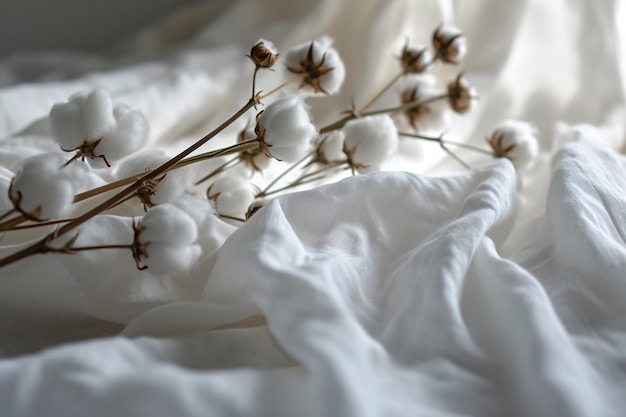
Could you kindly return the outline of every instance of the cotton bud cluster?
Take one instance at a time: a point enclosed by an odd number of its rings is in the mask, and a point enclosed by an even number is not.
[[[203,198],[184,195],[169,203],[162,204],[149,209],[139,224],[135,226],[135,238],[132,246],[133,256],[139,269],[149,268],[150,272],[155,276],[169,275],[189,269],[197,262],[202,252],[199,242],[200,232],[212,216],[209,202]]]
[[[348,121],[342,130],[345,136],[343,148],[348,158],[348,162],[353,170],[357,170],[361,173],[377,170],[396,148],[398,140],[398,135],[396,127],[390,116],[386,115],[376,115]]]
[[[235,176],[225,176],[217,179],[207,191],[207,196],[213,203],[218,214],[224,216],[238,218],[243,218],[249,207],[255,197],[255,193],[248,181],[241,177]]]
[[[299,87],[305,93],[313,94],[317,93],[332,94],[336,94],[339,90],[345,78],[345,67],[336,49],[332,48],[332,39],[328,37],[322,37],[321,39],[299,45],[288,51],[285,57],[285,61],[287,69],[290,73],[297,74],[301,74],[303,77]]]
[[[425,46],[421,45],[410,47],[406,43],[402,51],[400,59],[403,71],[404,74],[415,73],[421,73],[427,70],[428,66],[433,62],[433,58],[432,54]]]
[[[70,165],[63,168],[64,161],[62,155],[55,153],[37,155],[27,159],[12,181],[9,190],[9,197],[15,209],[30,220],[38,221],[52,219],[65,218],[70,213],[75,194],[84,190],[87,186],[86,173],[83,167]]]
[[[182,195],[185,190],[191,186],[192,179],[188,168],[178,168],[167,173],[148,182],[135,193],[143,205],[144,209],[173,200]],[[155,169],[171,159],[163,151],[155,150],[151,150],[137,154],[122,162],[116,172],[116,177],[119,179],[126,178],[134,175],[139,178],[149,171]]]
[[[437,28],[433,34],[432,41],[433,47],[435,51],[435,57],[445,63],[458,64],[462,61],[466,54],[467,50],[467,41],[461,30],[453,26],[445,25]]]
[[[311,121],[308,109],[302,99],[296,96],[288,96],[271,104],[262,112],[258,114],[255,133],[261,142],[262,151],[268,156],[283,161],[291,163],[301,158],[310,150],[313,140],[317,135],[317,130]]]
[[[76,158],[86,160],[94,167],[110,166],[111,163],[128,155],[140,148],[145,142],[148,136],[149,128],[147,120],[139,111],[133,110],[124,105],[114,103],[111,97],[105,90],[98,89],[88,92],[82,92],[72,95],[67,102],[57,103],[52,107],[49,116],[53,137],[64,151],[71,152],[76,151]]]
[[[496,126],[487,140],[493,151],[494,157],[504,157],[510,159],[517,168],[527,168],[533,163],[539,152],[539,148],[535,130],[533,126],[525,122],[513,120],[505,120]]]

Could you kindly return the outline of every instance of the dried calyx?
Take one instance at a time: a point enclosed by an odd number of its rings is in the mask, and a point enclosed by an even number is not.
[[[248,56],[250,58],[257,68],[270,68],[274,65],[280,54],[279,54],[277,49],[272,42],[264,39],[259,39],[252,47]]]
[[[408,42],[404,47],[400,59],[404,75],[405,74],[414,73],[421,73],[427,70],[428,66],[433,63],[433,57],[430,51],[425,46],[421,45],[413,47],[409,47]]]
[[[287,70],[292,73],[303,75],[300,88],[313,93],[334,94],[338,92],[345,77],[345,67],[336,50],[331,47],[332,41],[329,37],[324,37],[319,40],[316,40],[309,43],[302,44],[290,50],[285,57]]]
[[[463,76],[463,74],[459,74],[455,80],[451,81],[448,85],[448,93],[447,97],[451,108],[456,112],[461,114],[467,112],[471,107],[472,101],[477,99],[477,94],[475,88],[469,84],[469,83]]]
[[[435,59],[438,59],[445,63],[458,64],[462,61],[465,56],[467,49],[466,39],[461,30],[453,26],[447,25],[442,25],[437,28],[433,34],[432,38],[432,42],[435,53]]]

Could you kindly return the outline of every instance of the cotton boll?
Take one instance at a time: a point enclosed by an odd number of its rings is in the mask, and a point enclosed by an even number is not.
[[[494,157],[505,157],[511,160],[517,168],[528,168],[534,163],[539,152],[539,148],[534,127],[528,123],[514,120],[506,120],[496,126],[487,140],[494,152]]]
[[[116,121],[113,115],[113,102],[111,96],[105,91],[101,89],[97,89],[88,93],[85,97],[82,107],[82,130],[84,137],[88,138],[97,139],[103,137],[115,129]],[[101,147],[99,150],[102,151]],[[112,157],[112,159],[117,159]]]
[[[448,84],[448,93],[447,97],[450,107],[456,112],[462,114],[470,110],[473,102],[477,96],[475,88],[460,74],[457,78]]]
[[[115,129],[108,134],[107,139],[98,146],[98,150],[108,157],[106,159],[118,160],[136,151],[146,142],[149,131],[149,125],[147,120],[141,112],[133,110],[124,105],[119,105],[113,112],[117,124]]]
[[[244,179],[240,177],[235,177],[225,176],[217,179],[207,191],[208,198],[212,200],[219,215],[243,218],[249,206],[254,199],[255,194],[249,183]]]
[[[76,151],[80,158],[88,161],[93,167],[103,167],[134,152],[146,142],[149,129],[148,122],[142,114],[125,106],[114,104],[110,95],[102,89],[86,92],[82,92],[72,95],[66,103],[57,103],[52,107],[49,116],[53,137],[64,151]]]
[[[201,230],[213,216],[209,202],[204,198],[188,195],[183,195],[172,202],[163,204],[149,209],[135,230],[136,234],[132,249],[134,257],[138,267],[142,265],[148,267],[153,275],[168,275],[189,269],[196,263],[202,254],[202,250],[198,242]]]
[[[58,103],[54,104],[50,112],[50,124],[53,137],[62,149],[67,151],[76,149],[83,144],[82,124],[77,122],[81,117],[81,109],[79,103],[75,101],[71,101],[67,103]]]
[[[261,38],[254,44],[248,56],[258,68],[271,68],[279,57],[278,50],[273,43],[265,39]]]
[[[403,49],[400,60],[404,74],[415,73],[421,73],[427,70],[428,66],[432,63],[433,57],[431,52],[423,45],[418,45],[413,47],[409,47],[408,42]]]
[[[323,137],[318,145],[317,150],[318,157],[325,163],[336,162],[341,161],[345,159],[345,155],[343,151],[345,136],[344,131],[340,130],[339,131],[335,131],[328,135]]]
[[[324,93],[325,94],[336,94],[339,90],[345,78],[345,67],[337,51],[332,46],[332,38],[325,36],[317,40],[299,45],[288,51],[285,57],[285,65],[290,75],[295,74],[303,74],[304,78],[299,87],[306,94]]]
[[[428,74],[422,74],[422,75],[410,77],[403,85],[400,96],[400,103],[404,108],[403,112],[406,119],[412,128],[419,133],[439,133],[448,126],[450,117],[446,100],[447,95],[435,87],[436,78]]]
[[[215,208],[206,198],[199,196],[187,194],[184,194],[169,203],[182,210],[191,217],[195,221],[199,228],[203,227],[211,217],[217,215]]]
[[[350,121],[344,126],[343,131],[345,135],[344,147],[344,151],[352,168],[359,170],[359,172],[376,170],[391,154],[397,145],[398,139],[397,130],[393,121],[388,115],[376,115]]]
[[[188,245],[196,241],[198,236],[198,226],[194,219],[182,210],[171,204],[164,204],[152,208],[148,211],[141,223],[143,230],[140,235],[140,242],[144,243],[149,242],[167,243],[172,245],[179,246]]]
[[[459,64],[465,56],[467,51],[467,41],[461,30],[456,27],[449,25],[439,26],[433,34],[432,42],[437,58],[446,63]]]
[[[84,190],[86,183],[84,173],[81,169],[70,166],[62,168],[64,161],[62,155],[52,153],[50,154],[41,154],[27,159],[21,169],[13,179],[9,194],[10,198],[16,209],[28,218],[34,220],[42,220],[62,218],[67,217],[70,212],[75,194]]]
[[[161,276],[170,275],[191,268],[198,260],[203,251],[197,243],[189,246],[174,246],[166,244],[150,243],[147,247],[147,256],[142,258],[143,265],[147,266],[152,274],[156,276]]]
[[[311,122],[308,110],[302,99],[296,96],[288,96],[269,105],[259,116],[255,132],[262,141],[263,151],[268,155],[279,160],[291,163],[297,161],[310,151],[312,140],[317,136],[317,130]]]

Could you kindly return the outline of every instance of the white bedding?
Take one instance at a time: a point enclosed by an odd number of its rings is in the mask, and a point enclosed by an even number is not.
[[[477,168],[471,172],[463,171],[436,146],[401,144],[400,153],[382,172],[347,178],[337,183],[276,199],[240,228],[216,220],[201,242],[206,256],[188,275],[161,278],[139,271],[126,251],[38,256],[0,270],[0,395],[0,416],[131,415],[162,416],[246,415],[377,416],[381,415],[564,416],[621,416],[626,406],[626,159],[623,155],[626,57],[625,9],[620,1],[414,1],[352,0],[315,2],[270,0],[266,1],[211,2],[186,11],[126,42],[110,58],[42,54],[0,59],[0,206],[8,206],[5,190],[20,159],[53,148],[45,117],[52,104],[83,88],[105,87],[120,101],[141,109],[151,123],[150,147],[178,151],[214,127],[247,99],[251,69],[244,54],[261,35],[283,48],[329,33],[347,66],[348,79],[337,97],[312,101],[316,123],[332,121],[351,101],[364,102],[396,72],[393,58],[407,37],[427,43],[432,29],[441,21],[454,22],[465,31],[471,47],[463,72],[479,91],[481,99],[469,115],[455,120],[448,134],[460,142],[484,146],[484,137],[497,121],[507,118],[527,119],[539,128],[541,154],[533,170],[517,171],[507,159],[487,163],[480,155],[460,153]],[[132,238],[125,206],[114,216],[102,216],[82,229],[80,238],[91,244]],[[0,256],[13,252],[29,235],[4,235]],[[230,144],[226,135],[211,147]],[[395,102],[390,94],[379,105]]]

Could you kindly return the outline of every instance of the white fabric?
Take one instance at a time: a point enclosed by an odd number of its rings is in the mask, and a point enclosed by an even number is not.
[[[0,204],[7,208],[6,187],[23,158],[52,148],[45,116],[55,101],[63,101],[80,88],[105,87],[118,101],[143,110],[151,125],[150,146],[175,152],[222,121],[248,98],[251,65],[243,55],[260,36],[272,40],[280,50],[329,33],[346,64],[347,80],[338,97],[312,100],[316,124],[332,121],[354,99],[362,104],[398,70],[392,56],[409,38],[424,43],[438,22],[455,22],[468,35],[469,49],[464,72],[482,97],[467,117],[455,117],[450,138],[483,147],[485,134],[503,118],[521,118],[538,126],[542,155],[533,169],[517,172],[507,160],[491,162],[467,151],[459,154],[478,168],[466,174],[435,145],[400,142],[400,155],[385,168],[418,171],[373,173],[272,201],[240,229],[216,220],[199,240],[205,254],[197,268],[181,276],[159,278],[137,270],[128,251],[38,256],[0,270],[0,377],[1,416],[76,415],[202,416],[207,415],[309,415],[313,416],[446,415],[619,416],[625,407],[626,321],[626,158],[617,152],[624,148],[625,43],[623,3],[616,1],[477,0],[473,2],[353,0],[313,2],[271,0],[209,3],[185,12],[129,41],[111,61],[76,56],[74,67],[45,55],[0,61],[0,150]],[[126,205],[82,227],[78,242],[93,244],[131,240],[130,216],[140,214]],[[5,233],[0,251],[2,257],[36,233]],[[211,145],[229,145],[244,119]],[[380,107],[396,104],[395,91],[383,96]],[[27,64],[41,75],[32,79],[19,69]],[[258,82],[271,86],[273,74],[266,73]],[[457,69],[440,68],[452,77]],[[429,175],[457,173],[444,178]]]

